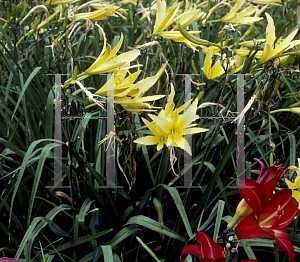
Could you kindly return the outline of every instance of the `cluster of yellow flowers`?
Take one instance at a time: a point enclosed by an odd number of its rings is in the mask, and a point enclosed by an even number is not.
[[[131,66],[130,63],[138,57],[141,52],[137,49],[126,52],[120,55],[117,55],[123,41],[123,34],[113,50],[110,45],[106,43],[106,37],[102,28],[96,24],[102,34],[104,41],[104,46],[99,56],[91,66],[78,76],[75,69],[73,73],[73,77],[65,82],[63,88],[65,88],[71,84],[75,84],[92,75],[113,72],[112,76],[106,84],[93,94],[89,91],[79,85],[88,96],[89,98],[93,96],[109,96],[110,93],[114,95],[114,103],[119,104],[128,111],[135,113],[139,113],[143,111],[152,111],[156,107],[151,107],[149,103],[144,103],[160,99],[165,95],[157,95],[142,97],[157,81],[163,73],[167,65],[167,62],[163,65],[156,75],[144,79],[136,83],[134,83],[141,71],[139,70],[132,74],[130,73],[129,69],[142,65],[135,65]]]
[[[233,4],[226,0],[213,4],[206,1],[194,4],[186,0],[184,9],[180,9],[183,3],[176,1],[168,8],[165,0],[154,0],[149,8],[140,8],[143,15],[142,19],[150,19],[151,15],[156,14],[155,21],[152,33],[147,37],[160,37],[183,43],[196,52],[200,47],[205,55],[204,65],[202,70],[206,80],[218,78],[226,73],[239,73],[244,66],[245,58],[254,55],[253,63],[251,68],[252,72],[259,66],[272,60],[277,67],[281,67],[291,62],[298,53],[297,46],[300,45],[300,40],[292,41],[299,29],[292,31],[285,39],[280,38],[276,42],[275,28],[273,18],[267,13],[265,14],[267,21],[266,34],[265,39],[258,39],[255,43],[245,40],[253,28],[254,23],[263,19],[262,15],[269,5],[279,5],[282,0],[255,0],[250,3],[245,0],[236,0]],[[139,55],[141,51],[137,49],[117,55],[123,41],[122,34],[119,42],[113,50],[106,42],[105,34],[102,28],[97,24],[104,41],[102,52],[93,64],[84,72],[78,75],[75,69],[72,78],[64,82],[64,88],[71,84],[77,84],[84,79],[95,74],[113,73],[113,77],[94,94],[79,85],[95,103],[92,96],[108,96],[109,90],[114,96],[114,102],[121,105],[126,110],[135,113],[139,113],[143,111],[153,111],[159,107],[151,106],[148,102],[160,99],[165,95],[142,96],[158,81],[166,68],[167,62],[155,75],[134,83],[141,72],[139,69],[141,65],[130,65]],[[207,131],[201,128],[192,128],[191,124],[197,117],[196,112],[198,102],[197,98],[188,109],[189,116],[185,118],[184,114],[179,114],[184,108],[174,109],[174,89],[171,85],[171,92],[168,104],[157,116],[152,114],[147,115],[152,119],[152,123],[143,118],[145,125],[150,129],[154,136],[148,136],[139,138],[134,142],[147,145],[157,144],[158,151],[165,145],[169,147],[176,146],[191,154],[191,150],[183,136],[187,134],[192,134]],[[109,3],[95,3],[91,1],[81,6],[75,10],[75,14],[71,15],[70,19],[100,20],[108,16],[120,16],[124,18],[126,10]],[[198,21],[203,25],[210,23],[222,22],[226,24],[219,33],[219,43],[214,43],[194,36],[200,35],[201,31],[191,31],[183,29]],[[250,25],[249,29],[234,44],[229,36],[224,40],[224,32],[236,31],[239,25]],[[217,20],[209,20],[212,14],[225,6],[230,8],[229,12]],[[92,7],[98,10],[87,13],[76,13],[86,7]],[[142,45],[143,48],[159,42],[154,41]],[[123,4],[136,4],[136,1],[123,1]],[[128,70],[134,67],[139,67],[134,74]],[[284,53],[287,49],[296,48],[292,52]],[[50,4],[65,2],[54,0]],[[258,43],[260,48],[251,48]],[[254,102],[255,96],[250,101]],[[64,1],[70,3],[75,1]],[[206,10],[209,5],[210,9]]]
[[[176,42],[182,42],[194,50],[201,48],[206,55],[203,71],[207,79],[217,78],[225,73],[224,68],[228,69],[230,73],[238,73],[243,67],[244,61],[244,57],[252,54],[248,48],[253,46],[253,41],[243,41],[252,29],[255,22],[264,19],[260,16],[270,4],[277,4],[281,2],[280,0],[270,1],[251,1],[254,3],[260,4],[255,6],[249,3],[245,8],[241,8],[245,5],[245,0],[237,0],[235,4],[225,16],[217,20],[209,21],[210,23],[215,22],[222,22],[227,23],[219,34],[220,43],[212,43],[206,40],[195,37],[195,33],[200,35],[201,31],[187,31],[183,28],[194,22],[200,20],[202,24],[206,23],[213,12],[222,7],[229,4],[225,1],[220,2],[213,7],[206,14],[200,10],[205,2],[197,6],[187,3],[185,9],[181,13],[179,8],[181,4],[176,2],[166,11],[166,0],[157,0],[154,9],[157,11],[155,24],[152,36],[160,36],[164,38],[171,39]],[[255,57],[258,61],[257,66],[274,59],[274,65],[282,67],[290,62],[299,52],[294,52],[284,55],[283,52],[300,44],[300,40],[292,41],[299,29],[292,31],[285,39],[280,38],[276,43],[274,20],[267,12],[266,15],[268,25],[266,29],[266,38],[255,41],[260,44],[264,51],[257,51]],[[227,45],[229,40],[223,41],[223,35],[225,31],[236,31],[235,27],[243,24],[250,24],[250,27],[240,39],[239,45]],[[230,61],[222,66],[220,60],[224,60],[224,56],[220,55],[219,51],[228,52],[229,49],[231,53],[231,57]],[[212,67],[212,63],[213,55],[217,55],[221,58],[216,61]],[[163,31],[171,26],[175,21],[177,25],[173,27],[171,31]],[[265,5],[260,10],[259,5]]]

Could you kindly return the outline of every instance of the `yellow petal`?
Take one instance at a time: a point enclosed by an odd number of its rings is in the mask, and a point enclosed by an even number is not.
[[[164,144],[165,143],[158,143],[157,147],[157,151],[159,151],[163,148]]]
[[[162,15],[161,15],[159,19],[160,23],[156,22],[154,28],[153,33],[157,33],[162,31],[172,24],[174,22],[174,18],[180,6],[176,5],[168,12],[167,17],[165,13]],[[164,15],[164,19],[161,21],[161,19]],[[160,0],[158,0],[159,3]],[[157,15],[158,17],[158,12]]]
[[[268,21],[268,26],[266,28],[266,43],[271,43],[269,44],[273,45],[276,38],[275,33],[275,29],[274,22],[271,16],[267,13],[266,12],[266,16]]]
[[[186,146],[186,140],[181,136],[177,137],[173,137],[173,139],[176,144],[179,148],[183,149],[188,152],[192,152],[191,151],[189,146]],[[190,155],[192,154],[190,153],[189,153]]]
[[[160,27],[158,26],[161,25],[165,17],[166,9],[166,4],[165,0],[157,0],[157,11],[156,18],[155,22],[154,29],[153,33],[158,32],[160,31],[156,30]]]
[[[270,60],[273,54],[273,48],[272,44],[268,43],[265,43],[265,46],[261,57],[259,61],[257,62],[260,64],[262,64]]]
[[[188,128],[190,129],[185,129],[184,134],[184,135],[193,134],[204,132],[206,132],[210,129],[200,128]]]
[[[169,133],[171,128],[172,124],[169,120],[165,119],[162,118],[151,114],[149,114],[149,117],[162,129],[165,133]]]
[[[108,59],[110,59],[114,56],[116,55],[120,48],[122,44],[123,40],[123,33],[121,33],[121,35],[120,39],[118,43],[113,50],[111,50],[110,54]]]
[[[153,145],[158,143],[159,142],[158,138],[157,138],[154,136],[147,136],[139,138],[138,138],[132,142],[137,143],[145,145]]]
[[[155,136],[159,137],[161,134],[156,129],[154,125],[144,118],[142,118],[143,121],[148,128]]]
[[[277,46],[275,48],[273,52],[275,56],[276,55],[279,54],[283,52],[290,47],[292,39],[294,38],[298,31],[298,29],[296,30],[291,33]]]
[[[90,75],[95,74],[100,74],[105,73],[112,72],[119,68],[127,62],[124,61],[109,61],[100,65],[96,68],[93,70],[90,69],[85,71],[85,73]]]
[[[124,53],[117,56],[117,60],[121,60],[126,62],[127,63],[131,62],[132,61],[138,57],[140,53],[140,50],[136,49],[129,51]]]
[[[222,18],[221,19],[222,22],[229,22],[233,19],[235,19],[237,15],[236,14],[236,13],[244,3],[246,1],[244,0],[237,0],[236,4],[233,7],[227,15],[226,15]]]
[[[239,17],[241,18],[237,18],[231,21],[231,23],[236,23],[247,24],[256,22],[263,19],[264,18],[258,17]]]
[[[101,53],[97,59],[96,58],[95,62],[84,72],[89,73],[93,71],[99,66],[108,60],[108,59],[110,55],[111,50],[111,46],[108,43],[107,48],[105,46],[105,48],[104,54],[103,51],[104,49],[103,49]],[[103,55],[102,57],[101,55],[103,53]]]

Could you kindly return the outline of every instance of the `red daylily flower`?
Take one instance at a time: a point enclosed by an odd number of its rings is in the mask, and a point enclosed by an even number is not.
[[[253,180],[246,179],[242,183],[247,187],[241,187],[240,192],[242,196],[252,209],[253,213],[241,220],[237,225],[235,229],[235,233],[239,239],[260,238],[275,239],[274,246],[279,251],[287,252],[290,262],[294,262],[295,255],[293,246],[289,240],[287,232],[287,227],[298,213],[298,203],[292,196],[292,191],[289,189],[283,189],[276,192],[269,201],[265,195],[263,189],[264,187]]]
[[[12,258],[2,257],[4,258],[0,258],[0,262],[19,262],[19,261]]]
[[[185,261],[184,256],[185,255],[190,253],[195,255],[199,257],[199,261],[208,262],[224,262],[225,260],[225,256],[222,247],[217,244],[207,235],[203,232],[200,232],[196,231],[196,242],[202,246],[200,246],[195,244],[191,244],[184,247],[183,249],[180,257],[181,261]]]
[[[261,172],[256,182],[260,185],[262,186],[263,196],[264,194],[265,201],[268,201],[272,194],[276,186],[280,179],[287,170],[289,168],[282,168],[282,164],[278,165],[279,160],[276,160],[270,168],[266,169],[266,165],[262,162],[259,160],[255,158],[254,160],[260,164],[261,166]],[[236,213],[230,222],[229,222],[227,226],[227,230],[231,230],[236,223],[241,219],[251,214],[253,211],[251,207],[245,200],[246,199],[242,199],[238,205],[236,211]],[[239,185],[240,190],[244,185],[242,182]]]

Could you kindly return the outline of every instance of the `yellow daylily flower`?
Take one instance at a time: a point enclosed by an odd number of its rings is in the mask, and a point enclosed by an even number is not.
[[[133,97],[129,97],[115,98],[114,101],[116,104],[120,104],[125,110],[133,113],[137,113],[137,114],[143,111],[155,111],[155,109],[159,109],[161,107],[154,107],[147,103],[144,102],[148,102],[153,101],[160,99],[164,97],[164,95],[153,95],[155,96],[137,97],[138,96]]]
[[[95,95],[106,96],[107,94],[107,86],[113,88],[115,96],[121,95],[122,96],[124,92],[124,91],[128,91],[130,85],[132,85],[141,72],[141,70],[137,70],[136,72],[132,74],[127,70],[120,70],[113,74],[113,78],[109,78],[111,79],[103,85],[99,90],[95,92]],[[114,83],[112,84],[111,82],[113,79]],[[128,72],[128,76],[125,78],[127,74]],[[127,92],[126,94],[123,95],[127,95]]]
[[[280,54],[287,50],[287,49],[297,45],[300,44],[300,40],[291,41],[294,38],[298,31],[298,29],[295,30],[291,33],[274,48],[273,46],[276,38],[275,33],[275,29],[274,22],[271,16],[267,13],[265,14],[266,16],[268,21],[268,25],[266,29],[266,41],[264,45],[264,49],[262,53],[261,59],[257,62],[260,64],[266,63],[268,61],[275,58]]]
[[[239,49],[234,49],[234,53],[240,56],[244,57],[248,55],[251,56],[254,52],[253,50],[249,55],[249,52],[250,50],[243,48]],[[256,55],[255,53],[255,58],[260,59],[262,55],[262,51],[257,51]]]
[[[152,111],[158,107],[152,107],[149,103],[143,103],[160,99],[164,97],[164,95],[157,95],[142,97],[158,80],[161,76],[166,68],[167,64],[166,62],[160,69],[157,74],[151,77],[146,78],[136,83],[134,83],[140,72],[139,70],[133,74],[129,73],[129,76],[125,78],[128,70],[122,70],[113,75],[107,83],[98,90],[95,94],[96,95],[106,96],[109,91],[113,88],[114,98],[114,103],[119,104],[126,110],[134,113],[138,113],[142,111]]]
[[[202,50],[204,54],[207,54],[208,52],[209,47],[213,52],[214,55],[218,55],[220,56],[222,55],[218,52],[221,50],[219,47],[215,46],[211,46],[207,47],[203,45],[199,45],[199,46]]]
[[[106,44],[106,37],[104,32],[102,28],[97,24],[95,24],[99,29],[103,37],[104,41],[103,48],[99,56],[89,68],[84,72],[75,77],[77,81],[81,81],[91,75],[98,74],[102,74],[112,72],[119,70],[123,70],[131,68],[137,66],[130,66],[130,62],[137,58],[140,53],[138,49],[131,50],[120,55],[116,55],[120,48],[122,44],[123,40],[123,35],[122,33],[119,41],[115,48],[111,50],[111,46],[108,44]],[[75,79],[70,78],[64,84],[63,88],[65,89],[68,85],[73,84]]]
[[[222,66],[220,64],[220,59],[217,60],[213,66],[213,67],[211,66],[212,62],[213,51],[209,48],[208,47],[208,51],[206,55],[204,63],[204,67],[202,69],[206,78],[209,79],[217,78],[223,74],[224,74],[224,70]]]
[[[168,147],[172,147],[176,146],[184,150],[191,155],[191,149],[188,143],[183,137],[185,135],[199,133],[208,131],[208,129],[193,127],[197,124],[190,124],[194,121],[200,117],[196,114],[198,102],[197,97],[192,104],[187,108],[185,113],[179,114],[182,111],[187,107],[187,103],[181,107],[174,110],[175,105],[173,100],[175,93],[173,85],[171,83],[171,93],[167,104],[164,110],[161,110],[158,116],[153,115],[149,113],[149,117],[153,120],[152,127],[157,128],[154,132],[149,128],[155,136],[157,138],[148,138],[138,139],[134,141],[135,143],[148,144],[156,142],[155,144],[159,142],[159,146],[160,150],[164,144]]]
[[[244,65],[244,60],[245,60],[243,56],[235,55],[234,57],[234,61],[235,60],[230,69],[230,74],[235,74],[241,71]]]
[[[125,5],[130,4],[137,5],[137,0],[122,0],[121,3],[121,4]]]
[[[162,130],[168,134],[168,137],[166,145],[169,147],[174,146],[178,147],[186,151],[190,155],[192,155],[191,149],[188,143],[183,137],[185,135],[199,133],[208,131],[208,129],[193,127],[197,124],[190,124],[198,118],[200,118],[196,114],[197,107],[198,103],[197,97],[194,102],[188,108],[185,114],[179,115],[175,109],[174,116],[170,119],[166,119],[159,116],[154,116],[156,115],[149,114],[149,116]]]
[[[54,5],[67,4],[74,3],[80,0],[47,0],[44,4],[45,6]]]
[[[219,20],[219,21],[223,22],[232,23],[237,23],[246,24],[255,22],[260,20],[264,18],[256,17],[248,17],[253,14],[254,14],[257,8],[258,7],[250,6],[249,6],[240,12],[238,14],[237,12],[242,6],[245,2],[245,0],[237,0],[236,4],[233,7],[230,11],[229,13]]]
[[[251,0],[250,2],[260,5],[265,5],[269,4],[274,5],[280,5],[281,1],[282,0],[270,0],[272,1],[268,0]]]
[[[118,43],[115,48],[111,51],[111,46],[108,44],[106,47],[106,37],[104,32],[100,26],[99,27],[99,28],[102,32],[104,40],[104,45],[102,50],[99,56],[95,61],[85,72],[85,74],[90,75],[97,74],[101,74],[115,71],[122,67],[124,65],[129,63],[135,59],[140,53],[141,52],[137,49],[123,53],[123,54],[116,56],[116,55],[120,48],[122,44],[123,40],[123,35],[121,32],[121,37]]]
[[[187,0],[186,3],[187,1],[186,5],[185,10],[182,14],[175,18],[175,22],[176,21],[181,24],[182,27],[185,27],[193,23],[194,22],[196,22],[202,18],[206,15],[206,13],[201,11],[201,9],[197,9],[197,7],[195,4],[193,8],[192,5],[191,6]]]
[[[92,7],[99,9],[94,11],[86,13],[79,13],[74,15],[73,18],[77,19],[78,18],[85,18],[91,20],[96,20],[94,21],[102,20],[109,16],[113,16],[116,17],[120,16],[124,19],[127,19],[121,13],[126,14],[126,10],[112,4],[100,4],[96,5],[90,4]]]
[[[300,192],[297,190],[296,189],[300,187],[300,158],[298,158],[298,167],[292,166],[289,167],[290,170],[295,170],[297,172],[297,176],[294,183],[285,178],[285,181],[287,185],[292,191],[292,195],[298,202],[300,206]]]
[[[164,38],[174,40],[172,41],[178,42],[182,42],[186,44],[189,48],[193,49],[194,52],[199,45],[198,45],[188,40],[178,31],[170,31],[166,32],[160,32],[159,35]],[[189,31],[190,34],[197,34],[201,32],[202,31]]]
[[[153,34],[155,33],[162,32],[174,22],[174,19],[179,8],[179,4],[175,3],[167,12],[166,7],[166,1],[164,0],[157,0],[157,11],[155,23],[154,27]]]

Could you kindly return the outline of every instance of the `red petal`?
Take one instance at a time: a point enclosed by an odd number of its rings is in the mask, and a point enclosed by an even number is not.
[[[201,246],[201,250],[204,257],[205,258],[216,260],[216,259],[224,257],[223,256],[223,249],[217,244],[207,235],[203,232],[200,232],[196,231],[196,240]]]
[[[275,240],[274,245],[274,247],[280,251],[284,251],[287,252],[289,258],[289,262],[294,262],[295,254],[294,252],[294,248],[291,242],[288,240],[284,238],[276,237],[273,231],[267,228],[262,228],[262,231],[266,234],[270,236]]]
[[[19,262],[19,260],[16,260],[12,258],[2,257],[4,258],[0,258],[0,262]]]
[[[270,169],[272,169],[270,173],[271,175],[273,172],[274,176],[272,177],[273,176],[269,176],[267,181],[263,184],[263,191],[267,200],[270,198],[275,188],[275,187],[284,173],[286,172],[287,168],[278,170],[277,171],[275,167],[270,167]]]
[[[253,180],[248,179],[244,179],[239,185],[241,195],[253,210],[254,213],[258,216],[259,216],[265,206],[265,197],[261,187],[258,183]]]
[[[204,259],[204,257],[200,249],[200,246],[199,246],[195,244],[192,244],[185,246],[183,249],[180,257],[181,261],[185,261],[184,256],[185,255],[191,253],[189,254],[193,254],[197,256],[198,256],[198,257],[200,261]]]
[[[267,169],[264,173],[262,173],[264,169],[265,171],[265,166],[261,161],[257,160],[259,161],[255,160],[260,163],[262,168],[262,171],[257,181],[258,184],[262,185],[264,194],[265,194],[266,200],[267,200],[271,197],[273,190],[274,192],[275,187],[282,176],[285,172],[286,172],[287,168],[282,168],[281,169],[282,165],[277,165],[278,161],[280,160],[276,160],[271,167]]]
[[[258,159],[256,158],[253,159],[261,165],[261,172],[257,180],[258,183],[261,183],[259,181],[261,180],[266,170],[266,165]]]
[[[298,213],[299,212],[298,207],[298,203],[291,195],[292,193],[290,189],[283,189],[278,191],[274,194],[265,208],[259,217],[259,223],[261,227],[267,227],[271,229],[283,228],[290,224]]]
[[[235,229],[235,232],[237,236],[239,239],[258,238],[262,238],[265,236],[264,235],[261,231],[261,229],[258,222],[253,214],[250,215],[242,219],[237,225]]]

